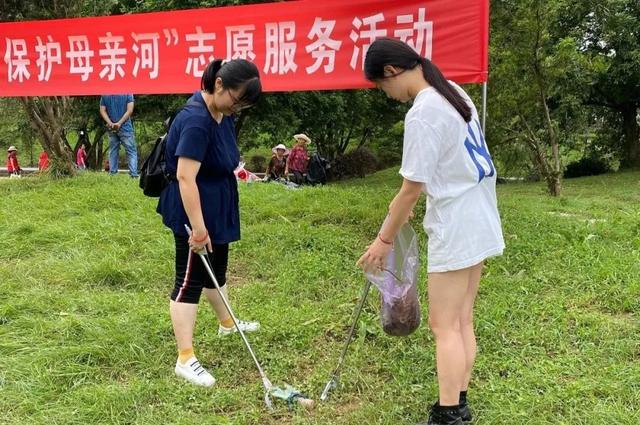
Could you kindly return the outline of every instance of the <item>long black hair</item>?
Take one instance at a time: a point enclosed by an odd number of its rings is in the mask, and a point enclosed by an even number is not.
[[[209,93],[213,93],[216,79],[221,78],[223,87],[236,90],[241,89],[245,89],[239,100],[248,105],[254,105],[258,100],[262,91],[259,71],[256,65],[244,59],[236,59],[225,62],[218,59],[209,63],[203,73],[201,80],[201,89]]]
[[[421,64],[425,80],[439,92],[457,111],[466,122],[470,122],[472,115],[471,108],[460,94],[447,80],[437,66],[417,53],[409,45],[399,40],[385,37],[376,39],[371,45],[367,53],[364,65],[365,78],[373,82],[385,79],[384,67],[388,65],[405,70],[410,70]]]

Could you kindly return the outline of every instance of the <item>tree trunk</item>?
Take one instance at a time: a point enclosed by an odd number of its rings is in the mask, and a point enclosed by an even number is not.
[[[534,71],[536,78],[539,91],[540,102],[543,109],[545,126],[546,126],[552,153],[552,160],[551,164],[548,164],[548,172],[545,178],[551,195],[556,197],[561,195],[561,184],[562,168],[559,150],[559,143],[553,122],[551,119],[548,105],[546,101],[546,89],[544,84],[542,75],[537,66],[534,66]]]
[[[625,157],[623,158],[622,165],[625,168],[636,168],[640,167],[640,126],[637,119],[638,112],[637,105],[633,104],[626,104],[621,110],[623,117],[624,143],[625,150],[624,151]]]
[[[95,129],[93,143],[87,153],[87,161],[89,168],[96,170],[102,170],[103,162],[104,158],[103,151],[103,144],[104,136],[106,132],[106,126],[100,126]]]
[[[526,130],[525,139],[531,150],[534,163],[538,171],[547,184],[549,192],[552,196],[561,196],[561,172],[553,167],[550,162],[545,151],[547,149],[544,145],[536,136],[522,115],[519,115],[520,119]],[[556,144],[556,150],[553,151],[555,167],[559,167],[559,151]]]
[[[554,173],[555,174],[548,175],[546,178],[547,185],[549,190],[549,193],[553,196],[557,197],[561,195],[561,180],[560,176]]]
[[[65,138],[63,124],[67,114],[70,109],[70,98],[66,97],[22,97],[21,101],[32,124],[42,137],[42,145],[45,151],[49,154],[50,164],[50,171],[53,175],[58,177],[75,175],[75,169],[71,150]]]
[[[553,196],[561,196],[561,185],[562,167],[559,150],[559,140],[552,120],[547,102],[545,78],[541,65],[542,60],[539,56],[540,47],[542,35],[542,26],[543,19],[540,8],[541,3],[537,1],[536,16],[537,29],[535,42],[533,48],[533,64],[532,69],[537,87],[540,103],[542,107],[544,117],[543,121],[545,125],[549,139],[552,155],[552,161],[548,160],[547,156],[542,149],[538,139],[533,132],[529,129],[535,140],[538,148],[541,161],[545,163],[543,176],[546,180],[549,192]]]

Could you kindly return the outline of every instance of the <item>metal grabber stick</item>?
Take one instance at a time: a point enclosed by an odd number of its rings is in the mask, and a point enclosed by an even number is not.
[[[355,317],[346,340],[336,368],[334,370],[330,379],[327,383],[321,395],[320,399],[323,401],[327,400],[330,391],[338,386],[339,375],[345,359],[348,348],[352,340],[358,320],[367,297],[372,283],[367,280],[363,289],[361,298],[355,309]]]
[[[206,248],[197,253],[201,259],[204,266],[215,287],[220,295],[225,307],[232,319],[236,329],[240,335],[254,362],[260,374],[265,391],[264,401],[268,409],[272,412],[273,406],[270,397],[273,387],[257,359],[243,331],[238,324],[238,321],[233,312],[214,274],[206,252]],[[191,235],[191,230],[188,225],[184,225],[190,237]]]

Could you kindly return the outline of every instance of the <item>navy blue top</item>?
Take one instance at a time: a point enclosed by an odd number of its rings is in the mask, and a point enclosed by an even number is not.
[[[132,94],[128,94],[126,95],[105,95],[101,96],[100,103],[101,106],[105,106],[107,114],[113,123],[119,121],[126,112],[128,103],[134,102],[134,98]],[[134,131],[130,117],[120,127],[122,132],[128,135],[132,135]]]
[[[239,163],[240,155],[236,142],[233,118],[224,116],[219,125],[210,114],[199,91],[189,99],[189,104],[177,114],[167,135],[165,157],[168,171],[175,175],[179,157],[185,157],[202,162],[196,178],[204,221],[212,242],[216,244],[229,243],[240,239],[239,199],[236,178],[233,172]],[[185,223],[190,224],[183,205],[177,180],[172,182],[162,191],[156,212],[162,215],[163,223],[178,235],[186,236]]]

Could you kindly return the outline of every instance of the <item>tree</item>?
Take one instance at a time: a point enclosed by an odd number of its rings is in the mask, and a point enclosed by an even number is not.
[[[43,138],[41,141],[44,149],[49,153],[50,163],[50,169],[53,174],[58,176],[75,175],[72,150],[66,138],[63,124],[67,117],[69,110],[71,101],[70,97],[24,97],[21,100],[25,110],[30,119],[32,124],[37,130]]]
[[[560,152],[561,135],[558,126],[557,112],[562,106],[571,111],[570,105],[564,104],[561,81],[565,64],[560,60],[570,43],[562,41],[557,35],[550,32],[547,23],[556,18],[556,10],[550,2],[540,0],[496,1],[492,13],[493,37],[490,53],[491,67],[490,91],[492,95],[492,107],[496,102],[500,106],[492,110],[493,132],[527,146],[538,173],[546,182],[550,194],[558,197],[561,193],[561,178],[563,170]]]
[[[578,2],[579,6],[574,5],[574,10],[578,9],[582,11],[580,26],[584,34],[583,44],[585,54],[589,59],[594,82],[588,86],[588,95],[587,104],[608,108],[619,114],[619,119],[608,122],[615,124],[622,122],[621,136],[622,165],[626,167],[640,167],[640,125],[638,121],[640,105],[640,2],[636,0],[601,0],[595,3],[591,0]]]
[[[347,149],[355,144],[359,147],[365,145],[377,136],[384,135],[397,121],[402,119],[408,107],[385,98],[384,93],[373,90],[351,90],[349,91],[321,91],[266,94],[255,108],[249,111],[244,127],[246,132],[243,137],[243,147],[249,147],[259,144],[274,144],[282,142],[288,143],[294,134],[302,132],[310,136],[319,152],[325,157],[332,159],[345,153]]]
[[[64,125],[65,121],[68,117],[74,102],[71,97],[21,97],[21,102],[28,117],[33,127],[41,136],[42,147],[49,153],[51,168],[51,172],[55,175],[74,175],[74,171],[72,149],[67,140]],[[51,2],[6,0],[0,10],[0,21],[13,21],[75,17],[90,14],[101,14],[107,12],[116,2],[112,0],[98,2],[90,0],[79,1],[75,0],[59,0]]]

